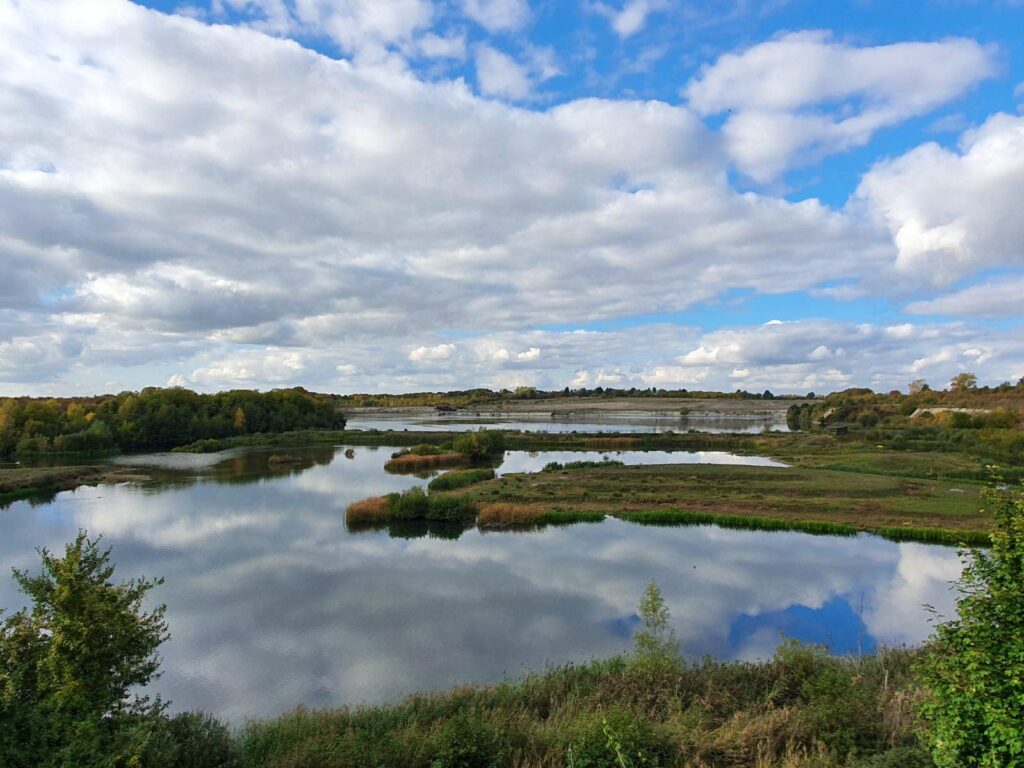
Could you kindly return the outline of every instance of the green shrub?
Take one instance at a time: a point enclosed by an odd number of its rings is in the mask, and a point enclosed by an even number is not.
[[[452,450],[457,453],[466,454],[478,460],[502,453],[505,448],[505,438],[502,432],[481,429],[458,437],[452,443]]]
[[[436,738],[436,752],[430,768],[500,768],[507,764],[507,756],[502,747],[500,733],[480,712],[463,710],[445,720]]]
[[[444,521],[456,521],[471,518],[476,514],[476,506],[469,500],[461,497],[443,496],[432,495],[427,497],[427,511],[424,517],[429,520]]]
[[[992,768],[1024,765],[1024,582],[1024,497],[1018,492],[985,491],[986,507],[994,519],[990,551],[970,550],[959,585],[958,618],[940,625],[935,639],[919,670],[930,694],[921,711],[929,726],[934,761],[941,768]]]
[[[235,744],[227,727],[218,720],[208,714],[195,712],[177,714],[168,721],[167,728],[175,757],[174,768],[235,768],[238,764]]]
[[[575,733],[566,750],[566,765],[575,768],[637,768],[662,765],[667,750],[660,741],[652,724],[630,710],[616,707],[602,714],[589,714],[581,718],[570,731]]]
[[[387,494],[388,504],[392,519],[426,519],[428,512],[428,498],[426,493],[421,487],[414,487],[403,492]]]

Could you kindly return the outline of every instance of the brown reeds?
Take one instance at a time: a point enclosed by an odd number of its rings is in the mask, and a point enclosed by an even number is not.
[[[385,465],[385,470],[393,473],[414,472],[436,468],[468,465],[471,460],[468,455],[460,453],[445,453],[429,455],[418,455],[409,453],[399,456],[388,461]]]
[[[481,504],[478,515],[478,525],[482,528],[495,528],[524,525],[536,525],[546,522],[547,511],[544,507],[509,503]]]
[[[372,497],[355,502],[349,505],[346,511],[346,519],[348,523],[384,522],[391,517],[389,498],[382,496],[380,497]]]

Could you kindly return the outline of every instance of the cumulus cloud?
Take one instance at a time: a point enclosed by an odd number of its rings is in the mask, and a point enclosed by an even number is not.
[[[1024,315],[1024,278],[988,281],[928,300],[913,302],[906,307],[907,311],[913,314],[938,315],[972,315],[992,318],[997,317],[1018,317]]]
[[[461,0],[461,6],[464,14],[491,32],[513,31],[521,28],[527,24],[531,16],[528,0]]]
[[[926,285],[945,285],[984,268],[1024,264],[1024,218],[1017,213],[1017,203],[1024,194],[1024,117],[999,114],[988,119],[980,128],[964,133],[958,150],[949,150],[933,143],[924,144],[901,156],[877,164],[864,176],[855,195],[873,216],[888,226],[897,249],[896,269],[904,279]]]
[[[477,50],[475,57],[477,76],[481,92],[485,94],[519,100],[526,98],[532,91],[532,83],[526,67],[514,60],[511,56],[488,45],[480,45]]]
[[[956,98],[996,72],[996,52],[968,39],[858,47],[834,41],[828,32],[798,32],[720,57],[714,64],[706,65],[684,91],[691,105],[703,115],[730,113],[722,130],[730,156],[740,170],[761,182],[768,182],[796,162],[806,163],[831,153],[866,144],[877,130],[927,113]]]
[[[666,3],[662,0],[628,0],[619,10],[610,10],[610,22],[613,29],[619,37],[625,38],[629,37],[643,29],[650,14],[665,7]]]
[[[455,353],[456,349],[455,344],[444,343],[430,347],[421,346],[411,350],[408,356],[410,361],[417,362],[433,362],[447,360]]]

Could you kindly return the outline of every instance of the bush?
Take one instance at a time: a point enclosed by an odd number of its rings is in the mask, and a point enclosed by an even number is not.
[[[593,714],[580,719],[573,729],[576,733],[567,747],[566,764],[577,768],[637,768],[661,765],[666,752],[653,727],[647,720],[626,709],[616,707],[603,714]]]
[[[428,498],[426,493],[421,487],[415,487],[400,493],[391,493],[386,496],[392,519],[422,519],[427,517],[428,509]]]
[[[41,548],[43,572],[35,577],[16,570],[14,574],[21,592],[29,598],[33,607],[10,615],[0,627],[0,759],[5,768],[64,768],[68,766],[107,766],[163,764],[150,742],[158,743],[165,722],[162,714],[165,704],[132,694],[155,677],[159,666],[158,647],[166,637],[163,605],[146,614],[142,609],[147,594],[159,581],[133,580],[114,584],[110,553],[81,531],[60,558]]]
[[[507,764],[507,756],[502,748],[500,734],[485,718],[482,713],[464,710],[446,719],[437,736],[435,757],[431,763],[431,768],[500,768]]]
[[[168,721],[167,728],[175,756],[174,768],[234,768],[238,765],[235,744],[227,727],[217,719],[205,713],[189,712],[176,715]]]
[[[424,517],[429,520],[444,521],[456,521],[471,518],[476,514],[475,505],[467,499],[459,497],[430,495],[428,498],[427,511]]]
[[[468,455],[475,459],[483,459],[503,452],[505,445],[504,433],[500,432],[481,429],[481,430],[463,435],[452,441],[452,450],[457,453]]]
[[[1024,582],[1024,496],[1019,493],[986,490],[986,508],[993,516],[992,547],[987,553],[976,549],[966,555],[966,565],[959,583],[958,618],[939,626],[936,638],[919,669],[930,694],[921,711],[931,728],[930,736],[934,761],[939,768],[989,768],[1024,765]]]

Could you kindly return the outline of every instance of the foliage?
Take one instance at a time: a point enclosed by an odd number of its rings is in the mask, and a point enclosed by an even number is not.
[[[112,766],[144,764],[153,757],[150,746],[160,735],[164,703],[131,693],[155,677],[159,666],[157,648],[166,637],[163,605],[145,613],[141,606],[150,590],[161,582],[142,579],[113,583],[109,549],[101,549],[99,540],[80,533],[61,558],[41,549],[43,572],[35,576],[15,570],[15,581],[33,605],[6,618],[0,631],[0,759],[5,768],[36,766]]]
[[[583,469],[613,467],[620,467],[625,465],[621,460],[615,460],[604,458],[598,461],[585,460],[561,463],[557,462],[550,462],[544,466],[543,471],[547,472],[558,471],[565,471]]]
[[[505,449],[505,437],[502,432],[482,429],[477,431],[464,434],[452,441],[452,450],[457,453],[468,455],[474,459],[482,459],[501,454]]]
[[[679,666],[682,662],[677,639],[670,620],[670,613],[661,591],[652,579],[646,587],[639,604],[639,613],[642,627],[634,633],[634,659],[641,665],[671,666]]]
[[[201,440],[222,439],[246,434],[273,433],[302,429],[344,429],[346,423],[334,397],[307,392],[299,388],[266,392],[235,390],[213,394],[199,394],[183,388],[146,388],[139,392],[129,392],[92,398],[52,399],[7,399],[0,402],[0,455],[63,452],[131,451],[167,449]]]
[[[988,490],[985,503],[994,520],[990,551],[972,550],[967,555],[966,567],[959,583],[958,618],[940,625],[935,639],[919,670],[930,692],[922,711],[931,728],[931,741],[935,763],[941,768],[992,768],[1024,765],[1024,584],[1024,495],[1018,492]]]

